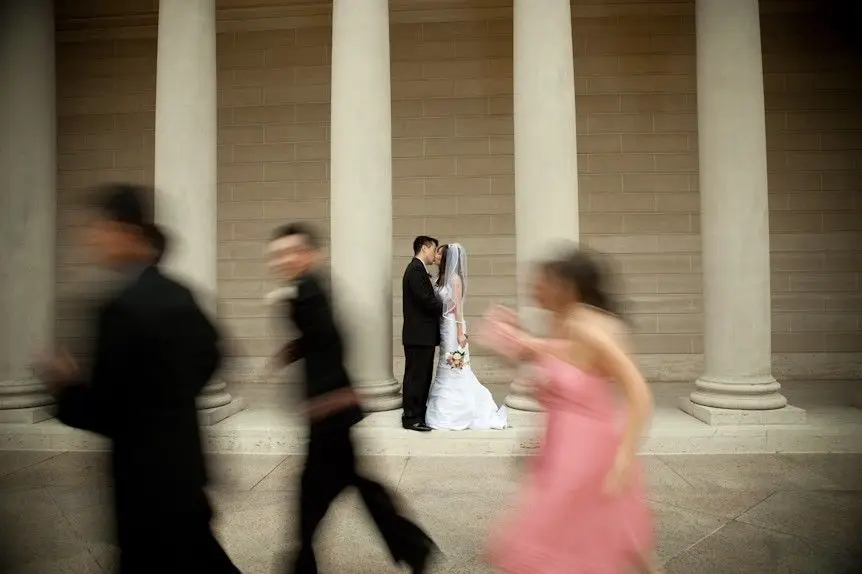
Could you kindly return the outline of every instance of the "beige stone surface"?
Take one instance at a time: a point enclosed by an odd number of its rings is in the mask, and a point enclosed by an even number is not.
[[[853,553],[858,550],[858,526],[862,506],[858,478],[862,465],[860,455],[824,455],[643,456],[649,499],[655,515],[658,557],[670,574],[734,574],[738,572],[851,572]],[[37,452],[11,456],[0,452],[0,521],[18,526],[11,531],[6,558],[15,562],[13,572],[75,572],[83,574],[115,571],[116,548],[110,529],[112,488],[104,471],[105,455],[53,451],[49,459]],[[500,512],[507,508],[522,476],[524,459],[467,457],[362,457],[363,466],[382,468],[377,474],[395,492],[399,500],[438,542],[445,555],[430,571],[434,573],[471,574],[493,572],[480,558],[488,533]],[[228,553],[243,572],[258,574],[280,571],[287,554],[294,549],[297,524],[296,477],[303,462],[299,456],[227,455],[210,460],[216,476],[234,478],[214,483],[209,493],[216,511],[215,531]],[[317,541],[321,571],[366,574],[396,572],[358,497],[350,491],[336,502],[323,524]]]
[[[697,143],[694,1],[613,3],[576,0],[572,7],[576,78],[581,233],[588,244],[611,253],[620,272],[625,307],[635,325],[634,344],[649,378],[691,381],[700,374],[703,349]],[[844,9],[776,0],[763,4],[762,26],[770,219],[773,368],[776,378],[810,381],[862,377],[862,307],[859,149],[862,138],[859,94],[862,90],[852,32],[842,22],[854,20]],[[464,243],[471,256],[472,289],[468,312],[475,317],[488,303],[515,301],[512,88],[512,17],[510,0],[423,3],[391,2],[393,170],[393,282],[407,261],[411,236],[422,231]],[[234,9],[261,5],[250,0],[219,1],[219,314],[234,340],[239,379],[252,380],[280,333],[260,299],[270,286],[263,259],[263,241],[276,222],[307,217],[328,234],[330,2],[270,2],[248,11]],[[81,192],[91,183],[118,178],[152,182],[155,87],[155,5],[149,0],[96,3],[72,0],[58,7],[59,200],[57,285],[61,333],[75,338],[80,326],[65,304],[90,275],[83,266],[85,255],[76,240]],[[394,300],[394,332],[399,330],[400,301]],[[393,340],[397,374],[401,351],[397,338]],[[98,35],[86,28],[111,27]]]

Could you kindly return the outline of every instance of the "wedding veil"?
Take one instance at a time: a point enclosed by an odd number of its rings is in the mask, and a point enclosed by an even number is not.
[[[443,287],[447,290],[453,300],[449,303],[447,311],[451,311],[455,303],[454,299],[460,290],[462,309],[466,298],[467,282],[467,265],[466,252],[463,246],[458,243],[450,243],[447,248],[445,265],[445,269],[442,270],[444,279]],[[459,291],[454,288],[455,277],[460,278],[461,285]]]

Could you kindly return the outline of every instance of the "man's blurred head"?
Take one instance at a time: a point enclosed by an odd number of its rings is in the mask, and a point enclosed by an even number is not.
[[[87,230],[87,242],[92,249],[99,263],[109,267],[114,267],[129,262],[150,260],[152,256],[152,248],[147,230],[152,226],[152,212],[147,199],[152,195],[148,188],[140,185],[124,183],[113,183],[101,186],[96,189],[91,202],[92,214]]]
[[[273,234],[269,247],[270,268],[282,278],[292,280],[306,273],[316,265],[320,258],[320,247],[315,233],[308,225],[296,222],[277,228]]]
[[[165,234],[159,226],[154,224],[147,227],[147,234],[153,253],[152,265],[158,265],[162,260],[168,248],[168,240]]]

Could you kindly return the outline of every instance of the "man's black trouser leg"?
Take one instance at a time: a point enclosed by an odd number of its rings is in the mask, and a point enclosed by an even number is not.
[[[417,423],[425,423],[425,412],[433,376],[433,369],[435,346],[405,346],[405,370],[403,384],[403,409],[402,422],[406,425]]]
[[[293,574],[318,574],[313,544],[316,531],[335,498],[350,484],[355,473],[355,465],[352,446],[349,435],[349,428],[326,431],[311,431],[309,440],[307,457],[301,480],[299,510],[300,514],[299,527],[300,545],[292,569]]]
[[[418,526],[399,513],[389,492],[380,483],[358,475],[354,449],[349,428],[321,432],[312,431],[309,443],[308,456],[301,483],[300,508],[300,547],[293,565],[293,574],[318,574],[313,545],[315,532],[335,498],[349,485],[356,486],[370,514],[382,536],[395,562],[413,563],[433,548],[430,539]]]
[[[120,573],[125,574],[149,574],[153,572],[175,573],[199,571],[215,574],[239,574],[238,570],[219,543],[211,529],[212,509],[203,490],[199,486],[185,485],[173,485],[169,487],[155,487],[143,483],[137,488],[127,489],[122,486],[118,488],[122,493],[117,501],[118,540],[120,547]]]
[[[408,564],[414,564],[425,554],[431,551],[433,544],[428,535],[417,525],[401,514],[395,506],[392,496],[379,482],[356,475],[355,484],[360,493],[364,503],[382,536],[395,563],[404,562]]]

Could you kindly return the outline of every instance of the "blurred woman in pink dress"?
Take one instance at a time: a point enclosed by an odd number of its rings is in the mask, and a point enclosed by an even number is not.
[[[651,512],[644,494],[642,471],[636,456],[641,437],[651,414],[652,396],[641,374],[628,355],[624,342],[624,324],[616,315],[604,287],[606,278],[596,258],[580,250],[573,250],[565,256],[538,266],[534,282],[534,298],[553,317],[549,339],[539,339],[522,330],[514,312],[498,307],[489,313],[479,334],[484,344],[503,356],[535,365],[534,395],[547,412],[547,425],[538,456],[533,460],[513,511],[492,533],[486,551],[487,561],[505,574],[620,574],[634,569],[649,573],[660,572],[653,558],[653,528]]]

